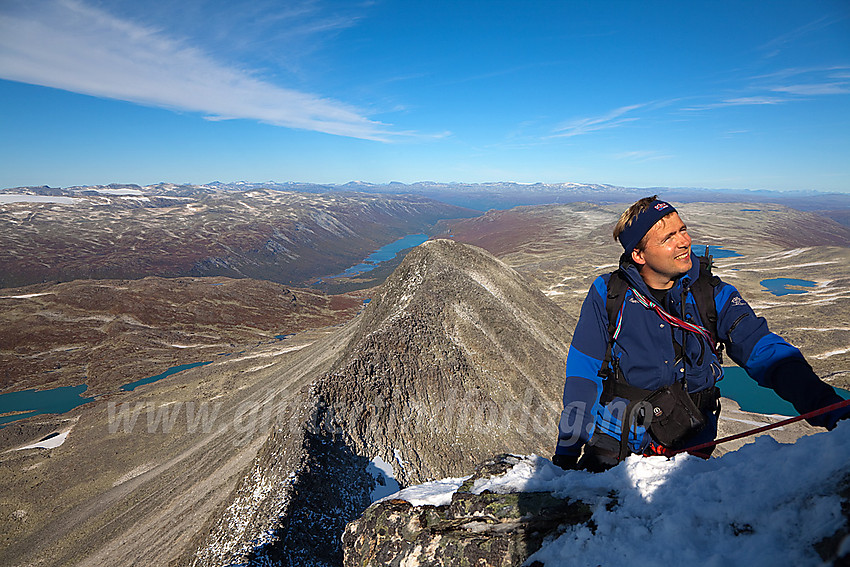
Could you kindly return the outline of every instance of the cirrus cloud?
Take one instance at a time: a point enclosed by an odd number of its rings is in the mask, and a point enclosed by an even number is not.
[[[264,80],[251,70],[222,64],[192,45],[169,36],[156,29],[119,18],[77,0],[53,0],[36,3],[24,2],[7,4],[0,16],[0,78],[150,106],[201,113],[211,120],[248,119],[284,127],[377,141],[388,141],[415,133],[397,131],[390,125],[369,119],[365,113],[351,105],[326,97],[283,87]]]

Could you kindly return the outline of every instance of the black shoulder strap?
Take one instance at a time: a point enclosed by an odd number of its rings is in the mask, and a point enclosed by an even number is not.
[[[608,315],[608,330],[609,340],[604,359],[598,375],[603,379],[603,400],[609,400],[615,397],[640,400],[651,392],[643,390],[630,385],[625,381],[619,369],[618,360],[613,356],[612,352],[618,316],[625,301],[626,293],[629,289],[629,285],[623,273],[618,269],[609,277],[606,301],[606,311]]]
[[[714,289],[720,282],[720,278],[712,274],[713,260],[708,251],[708,245],[706,249],[704,256],[699,257],[700,267],[699,276],[691,287],[697,309],[703,324],[710,333],[715,344],[719,343],[717,336],[717,324],[718,318],[714,296]]]
[[[628,441],[638,404],[652,392],[629,385],[625,380],[619,368],[617,359],[612,355],[612,351],[619,314],[625,302],[625,298],[629,285],[621,269],[617,269],[609,277],[606,301],[606,310],[608,317],[608,329],[609,341],[603,363],[599,375],[603,380],[603,401],[609,401],[615,397],[621,397],[629,400],[622,422],[618,461],[624,460],[630,452]]]
[[[609,338],[613,338],[617,323],[617,318],[625,300],[626,293],[630,286],[620,268],[611,273],[608,283],[606,302],[606,310],[608,317],[608,330]]]
[[[601,367],[598,373],[599,377],[603,378],[603,387],[606,383],[611,385],[616,379],[617,372],[616,363],[612,355],[612,350],[616,328],[618,315],[625,300],[625,295],[629,285],[619,268],[611,273],[607,284],[606,303],[606,310],[608,318],[608,335],[609,339],[604,359]]]

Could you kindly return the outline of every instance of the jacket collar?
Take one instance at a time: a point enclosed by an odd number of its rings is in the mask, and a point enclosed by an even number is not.
[[[623,254],[620,259],[620,269],[625,275],[627,280],[631,286],[647,297],[652,297],[648,287],[640,275],[636,265],[632,262],[626,254]],[[677,296],[683,288],[689,288],[694,281],[699,277],[700,264],[699,259],[692,251],[691,254],[692,265],[688,272],[678,279],[671,289]]]

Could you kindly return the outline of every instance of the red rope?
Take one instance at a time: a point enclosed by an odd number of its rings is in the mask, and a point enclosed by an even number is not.
[[[698,451],[724,443],[753,435],[785,425],[827,413],[839,409],[850,406],[850,399],[848,399],[807,413],[802,415],[789,418],[778,422],[712,441],[696,445],[688,448],[676,450],[664,450],[664,456],[672,456],[681,453],[686,452],[707,458],[707,455],[699,453]]]

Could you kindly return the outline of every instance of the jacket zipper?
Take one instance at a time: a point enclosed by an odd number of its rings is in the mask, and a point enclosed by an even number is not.
[[[728,333],[730,343],[731,341],[732,343],[732,332],[739,323],[750,314],[744,313],[737,318],[730,327]]]

